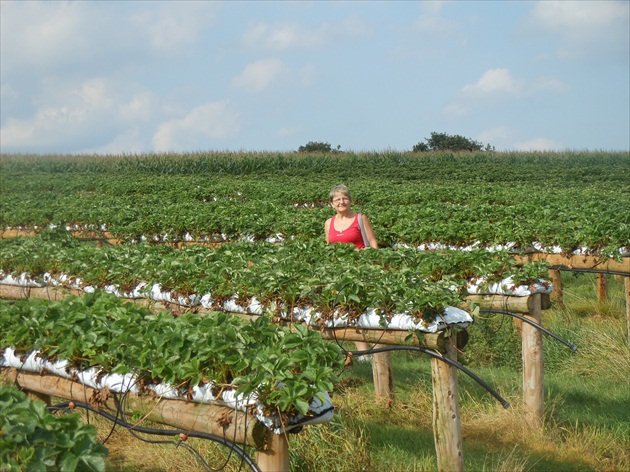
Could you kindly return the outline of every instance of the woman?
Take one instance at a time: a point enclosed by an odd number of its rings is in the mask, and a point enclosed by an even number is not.
[[[363,237],[359,225],[359,214],[351,211],[352,199],[349,190],[345,185],[337,185],[331,189],[329,196],[330,204],[337,214],[325,221],[325,234],[327,243],[352,243],[359,249],[365,248]],[[369,244],[369,247],[378,248],[378,243],[376,239],[371,225],[366,215],[360,214]],[[356,348],[360,351],[365,351],[370,350],[372,346],[366,342],[359,341],[355,341]],[[370,355],[357,357],[361,361],[371,361],[372,357]]]
[[[326,243],[352,243],[359,249],[366,248],[359,224],[359,214],[351,211],[352,199],[349,190],[345,185],[337,185],[331,189],[329,196],[330,204],[337,214],[325,222]],[[369,245],[369,247],[378,248],[378,244],[372,227],[368,219],[365,215],[361,214],[361,219]]]

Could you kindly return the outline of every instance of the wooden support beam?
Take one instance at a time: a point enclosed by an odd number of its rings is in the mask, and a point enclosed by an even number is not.
[[[127,394],[125,400],[126,413],[130,416],[132,412],[138,413],[148,420],[186,431],[193,431],[211,434],[222,437],[239,444],[246,444],[262,450],[266,445],[268,428],[258,420],[241,412],[237,412],[231,408],[214,405],[159,398],[150,398]],[[0,377],[18,385],[23,390],[74,401],[86,402],[97,398],[101,400],[99,407],[116,415],[120,406],[116,397],[105,391],[83,386],[82,384],[53,375],[27,372],[20,372],[13,368],[1,368]]]
[[[256,459],[257,465],[262,472],[290,472],[289,461],[289,449],[288,440],[285,434],[275,434],[269,431],[267,437],[267,441],[268,447],[261,450],[257,450],[256,455]]]
[[[441,351],[444,349],[444,332],[432,333],[426,333],[416,332],[409,340],[410,332],[406,330],[388,330],[376,329],[354,328],[325,328],[319,331],[324,339],[331,339],[339,341],[352,341],[357,343],[361,342],[365,343],[365,350],[376,343],[386,345],[407,345],[424,347]]]
[[[76,238],[91,241],[100,241],[100,244],[107,243],[113,245],[117,245],[121,243],[121,240],[115,237],[109,231],[101,232],[82,230],[73,230],[69,232]],[[16,229],[0,230],[0,239],[7,239],[19,237],[34,237],[41,233],[43,228],[39,230],[25,229]]]
[[[464,470],[462,444],[461,423],[458,394],[458,381],[456,368],[436,358],[431,358],[433,393],[433,428],[438,467],[438,472],[459,472]],[[452,341],[447,338],[445,356],[457,361],[457,349]]]
[[[564,308],[563,295],[563,286],[562,281],[561,272],[557,270],[549,270],[549,275],[553,285],[553,291],[551,297],[555,302],[559,308]]]
[[[377,398],[385,400],[390,405],[394,400],[394,379],[391,361],[391,352],[382,352],[373,355],[372,364],[375,393]],[[383,347],[383,345],[376,344],[374,348]]]
[[[4,229],[0,231],[0,239],[9,239],[19,237],[35,237],[37,234],[37,232],[33,230],[21,229]]]
[[[608,286],[607,275],[602,273],[597,274],[598,278],[597,290],[598,302],[603,303],[607,301],[608,297]]]
[[[69,295],[77,295],[81,296],[85,294],[82,290],[53,287],[25,287],[21,286],[0,284],[0,299],[17,300],[25,298],[35,298],[58,301]]]
[[[467,302],[461,308],[470,311],[470,304],[471,302],[483,309],[503,310],[520,314],[525,314],[529,313],[530,307],[530,299],[534,296],[540,299],[541,309],[547,309],[551,308],[550,298],[548,294],[536,294],[528,296],[512,296],[494,295],[490,294],[488,295],[469,295],[466,299]]]
[[[541,427],[544,413],[544,358],[542,336],[542,331],[527,323],[522,323],[521,329],[522,347],[524,408],[527,422],[532,426],[537,427]],[[536,294],[528,297],[529,307],[529,313],[523,315],[527,318],[536,323],[541,324],[542,315],[540,294]]]
[[[537,261],[545,261],[551,266],[557,266],[569,269],[578,269],[595,270],[605,272],[618,272],[630,274],[630,257],[623,257],[620,262],[613,259],[602,260],[602,258],[597,256],[583,255],[572,255],[550,254],[537,252],[515,256],[517,263],[522,264]]]

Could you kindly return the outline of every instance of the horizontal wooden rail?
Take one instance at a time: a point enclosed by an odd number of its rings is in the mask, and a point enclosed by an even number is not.
[[[129,416],[138,413],[145,419],[186,431],[192,431],[210,434],[226,439],[235,443],[251,445],[257,449],[265,449],[268,438],[268,428],[256,418],[228,407],[155,397],[144,397],[132,394],[125,394],[125,414]],[[14,368],[0,368],[0,377],[4,380],[17,385],[24,390],[40,394],[62,398],[69,400],[89,403],[97,409],[101,408],[115,415],[121,407],[118,397],[110,394],[106,389],[97,390],[73,381],[50,374],[42,373],[21,372]]]
[[[466,302],[462,308],[470,311],[473,304],[478,306],[482,309],[504,310],[515,313],[524,314],[531,313],[533,300],[532,296],[513,296],[488,294],[482,295],[470,295],[466,298]],[[541,309],[545,310],[551,308],[551,303],[549,294],[533,294],[540,295],[540,299]]]
[[[347,327],[349,328],[325,328],[319,331],[324,339],[336,340],[340,342],[344,341],[365,342],[371,345],[375,343],[387,345],[406,345],[423,347],[440,351],[444,351],[445,347],[445,336],[443,331],[432,333],[415,332],[410,337],[410,331],[404,330],[367,329],[363,328]]]
[[[617,261],[613,259],[609,259],[603,260],[600,256],[586,255],[572,255],[548,254],[539,252],[515,256],[517,263],[521,264],[540,261],[546,261],[550,266],[569,270],[573,269],[595,271],[604,273],[611,272],[630,275],[630,257],[623,257],[621,261]]]

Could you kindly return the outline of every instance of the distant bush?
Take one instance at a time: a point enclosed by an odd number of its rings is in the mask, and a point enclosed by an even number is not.
[[[306,145],[298,147],[298,152],[301,153],[315,152],[324,153],[334,153],[339,152],[340,146],[339,144],[334,151],[329,143],[309,141]]]
[[[489,144],[484,147],[483,143],[478,142],[460,135],[449,135],[445,133],[440,133],[432,132],[431,137],[424,140],[427,142],[421,142],[415,145],[411,151],[415,152],[442,151],[482,151],[480,150],[491,151],[495,148]]]

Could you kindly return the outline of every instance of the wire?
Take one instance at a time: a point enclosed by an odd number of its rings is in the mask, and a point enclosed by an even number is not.
[[[257,472],[261,472],[258,466],[244,450],[236,444],[224,438],[207,433],[197,432],[190,432],[179,430],[166,430],[147,428],[131,424],[117,417],[106,412],[101,409],[97,410],[90,405],[82,402],[74,401],[75,406],[97,413],[110,421],[114,421],[124,427],[131,432],[137,432],[159,436],[178,436],[181,434],[192,437],[209,440],[230,448],[234,452],[240,456],[243,462],[247,464],[252,471]],[[71,402],[63,402],[47,408],[52,411],[57,410],[65,410],[69,407]],[[148,442],[162,444],[174,444],[178,445],[182,442],[149,440],[136,436],[139,439]],[[186,445],[189,451],[193,449]]]

